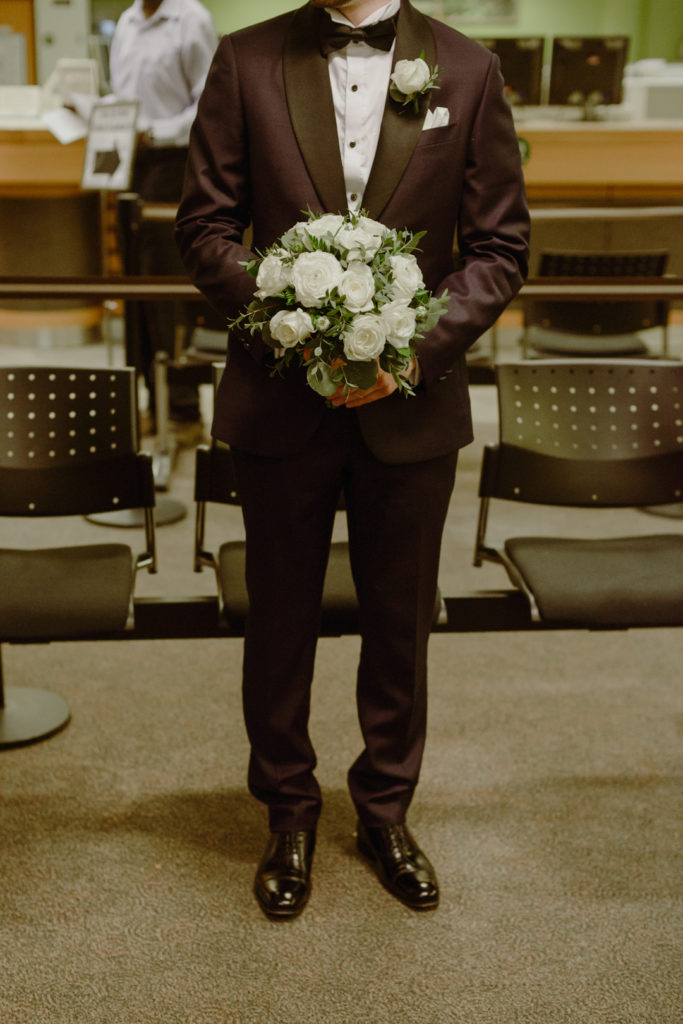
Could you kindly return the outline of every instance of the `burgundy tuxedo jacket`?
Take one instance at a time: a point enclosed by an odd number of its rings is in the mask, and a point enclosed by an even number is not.
[[[420,461],[453,451],[473,439],[464,352],[497,318],[522,285],[527,270],[528,218],[518,144],[496,57],[455,30],[418,12],[407,0],[402,0],[393,60],[423,58],[440,69],[439,88],[424,95],[417,115],[387,98],[376,156],[363,200],[367,214],[393,228],[426,231],[418,256],[427,289],[450,294],[449,309],[433,330],[416,344],[423,379],[414,398],[393,394],[356,410],[366,443],[379,459],[395,463]],[[254,250],[263,251],[308,211],[346,212],[346,196],[326,58],[320,54],[316,22],[327,13],[308,5],[223,38],[216,52],[193,126],[184,190],[176,221],[176,239],[190,276],[215,309],[233,317],[251,300],[256,284],[239,263],[254,255],[243,244],[244,231],[252,225]],[[306,385],[303,371],[294,370],[285,378],[270,376],[262,341],[234,332],[230,339],[227,364],[216,401],[213,435],[237,448],[264,456],[283,456],[300,450],[319,424],[325,401]],[[450,118],[447,126],[421,130],[427,107],[448,107]]]

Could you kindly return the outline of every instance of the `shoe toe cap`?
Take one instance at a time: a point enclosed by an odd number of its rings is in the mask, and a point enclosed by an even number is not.
[[[426,872],[420,870],[403,872],[393,880],[393,886],[402,899],[411,906],[419,908],[429,908],[434,907],[438,904],[439,892],[435,879]]]
[[[268,913],[276,915],[292,915],[298,913],[305,905],[309,892],[309,885],[303,880],[276,877],[262,881],[256,888],[256,894],[264,910]]]

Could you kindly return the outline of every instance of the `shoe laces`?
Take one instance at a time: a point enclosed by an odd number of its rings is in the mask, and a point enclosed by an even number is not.
[[[397,860],[412,859],[414,855],[414,849],[405,826],[401,824],[389,826],[386,833],[388,851],[393,859]]]

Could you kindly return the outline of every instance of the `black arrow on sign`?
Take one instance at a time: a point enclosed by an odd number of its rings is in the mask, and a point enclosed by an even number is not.
[[[94,173],[102,174],[113,175],[121,162],[116,146],[115,144],[112,150],[96,151],[94,155]]]

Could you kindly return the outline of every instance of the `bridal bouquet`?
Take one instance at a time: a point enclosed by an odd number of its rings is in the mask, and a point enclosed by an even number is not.
[[[293,226],[275,244],[242,265],[257,280],[254,300],[229,324],[259,334],[273,351],[273,373],[283,374],[292,364],[306,366],[308,385],[325,398],[340,388],[368,389],[376,382],[379,365],[393,376],[402,395],[415,393],[404,375],[415,353],[415,341],[434,326],[449,302],[446,291],[439,299],[426,290],[414,251],[422,235],[389,228],[359,212],[359,213],[310,215]]]

